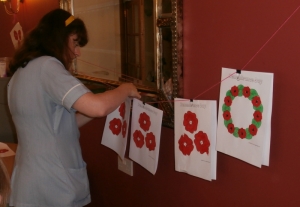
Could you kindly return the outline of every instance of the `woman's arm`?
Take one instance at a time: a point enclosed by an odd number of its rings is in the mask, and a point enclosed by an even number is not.
[[[95,117],[102,117],[112,112],[118,107],[125,101],[127,97],[137,98],[141,98],[141,97],[135,86],[131,83],[127,83],[120,85],[118,88],[101,93],[95,94],[91,93],[87,93],[83,95],[73,104],[73,108],[77,110],[79,112],[87,116],[85,119],[88,117],[92,118]],[[81,123],[81,120],[76,122]]]
[[[78,128],[79,128],[86,124],[94,118],[92,118],[87,116],[79,112],[77,112],[76,115],[76,119]]]

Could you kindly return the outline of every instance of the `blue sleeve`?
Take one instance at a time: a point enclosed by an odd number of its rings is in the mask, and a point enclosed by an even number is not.
[[[70,110],[75,101],[80,97],[86,93],[91,91],[83,85],[84,84],[72,75],[65,68],[57,59],[53,58],[48,58],[45,62],[42,67],[41,74],[42,86],[46,92],[56,104],[62,105],[68,110]]]

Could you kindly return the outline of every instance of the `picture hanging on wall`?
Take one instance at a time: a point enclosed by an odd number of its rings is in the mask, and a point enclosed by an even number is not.
[[[119,155],[121,159],[124,159],[127,143],[128,131],[130,118],[131,98],[127,98],[117,109],[108,115],[107,116],[103,134],[101,144],[102,144],[113,150]]]
[[[273,73],[269,73],[246,71],[242,70],[240,74],[234,74],[235,69],[222,68],[222,80],[227,77],[230,77],[221,83],[219,105],[217,139],[217,151],[219,151],[244,161],[258,167],[262,165],[269,166],[270,139],[271,133],[271,122],[273,87]]]
[[[130,145],[129,156],[132,160],[136,162],[153,174],[157,173],[156,172],[159,158],[160,138],[161,132],[162,118],[163,112],[160,110],[150,105],[144,103],[137,99],[133,99],[132,115],[131,128],[131,134]]]
[[[217,122],[216,109],[217,111],[216,101],[193,100],[181,99],[175,98],[175,103],[175,171],[184,172],[203,179],[211,181],[216,179],[216,173],[217,151],[215,151]]]
[[[13,28],[10,33],[11,39],[15,49],[16,49],[20,46],[22,41],[23,41],[24,37],[23,36],[23,31],[20,23],[18,22]]]

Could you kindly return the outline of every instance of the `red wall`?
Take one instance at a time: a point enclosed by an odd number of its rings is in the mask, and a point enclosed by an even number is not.
[[[105,119],[97,119],[81,129],[83,154],[88,166],[88,171],[91,183],[92,203],[88,206],[141,206],[145,207],[170,206],[206,206],[241,206],[245,207],[262,206],[300,206],[299,185],[300,165],[298,159],[300,155],[300,142],[298,130],[299,124],[298,120],[300,115],[298,93],[300,89],[299,79],[300,57],[300,9],[292,17],[266,45],[247,66],[244,70],[274,73],[274,85],[270,163],[269,167],[258,168],[237,159],[218,152],[217,171],[217,180],[210,182],[182,173],[176,172],[174,162],[174,133],[172,129],[163,128],[161,134],[161,142],[159,160],[157,172],[154,176],[134,162],[134,176],[130,177],[117,169],[117,154],[100,144]],[[195,0],[185,0],[184,5],[184,93],[186,98],[193,98],[220,81],[222,67],[242,69],[300,4],[300,0],[253,0],[217,0],[213,1]],[[219,100],[219,85],[201,96],[200,99],[209,100]]]
[[[43,15],[52,10],[59,7],[59,0],[24,0],[24,3],[20,3],[20,10],[18,14],[14,15],[8,15],[5,11],[1,1],[0,8],[0,57],[9,57],[13,56],[15,50],[10,36],[10,32],[18,21],[21,25],[24,33],[28,32],[31,29],[36,26],[39,21]]]

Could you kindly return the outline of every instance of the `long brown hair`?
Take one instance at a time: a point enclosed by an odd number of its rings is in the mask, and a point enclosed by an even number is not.
[[[24,40],[20,48],[16,52],[9,64],[9,72],[11,76],[18,68],[27,66],[28,62],[38,57],[43,56],[51,56],[57,59],[62,62],[67,70],[71,64],[72,58],[69,51],[68,43],[68,39],[71,34],[77,34],[78,38],[78,42],[81,47],[87,44],[88,40],[87,31],[85,25],[81,19],[75,18],[70,24],[66,25],[65,21],[72,15],[68,12],[61,9],[55,9],[44,16],[40,21],[36,28],[33,29],[29,34],[25,36]]]
[[[10,190],[10,181],[8,173],[4,164],[3,163],[1,157],[0,160],[0,207],[6,207],[8,196],[9,198]]]

